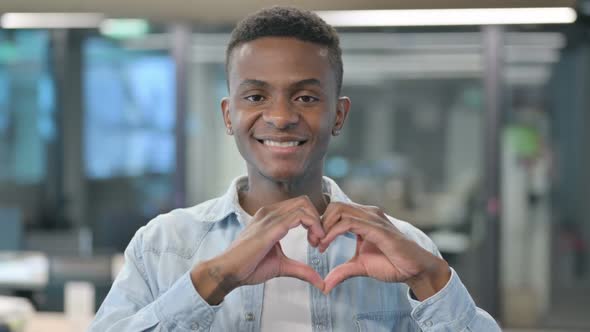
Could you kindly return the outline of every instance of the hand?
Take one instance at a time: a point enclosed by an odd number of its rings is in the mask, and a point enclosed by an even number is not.
[[[346,279],[357,276],[368,276],[386,282],[406,282],[420,301],[427,298],[439,291],[448,282],[450,275],[448,264],[440,258],[435,256],[411,240],[405,237],[391,222],[382,210],[376,207],[342,203],[331,203],[324,214],[322,221],[326,236],[320,241],[319,250],[323,253],[336,237],[348,232],[356,233],[357,239],[355,255],[347,262],[333,269],[324,280],[325,284],[324,293],[329,293],[333,288]]]
[[[301,225],[308,230],[308,241],[313,247],[317,247],[321,238],[325,236],[319,214],[307,196],[302,196],[261,208],[254,216],[252,220],[245,228],[227,250],[219,256],[196,267],[193,271],[192,279],[196,289],[210,303],[218,303],[230,292],[238,286],[259,284],[276,277],[284,276],[297,278],[308,282],[323,291],[324,282],[320,275],[308,265],[291,259],[285,256],[279,242],[291,229]]]

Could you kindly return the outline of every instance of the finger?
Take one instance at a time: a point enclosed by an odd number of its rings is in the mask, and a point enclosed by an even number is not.
[[[309,214],[314,215],[319,219],[320,217],[315,207],[310,200],[307,195],[303,195],[297,197],[286,200],[260,208],[257,212],[257,215],[260,211],[262,215],[282,215],[290,211],[294,211],[298,208],[303,208],[307,210]]]
[[[293,211],[285,214],[281,216],[277,216],[271,225],[271,227],[263,230],[265,235],[274,243],[279,241],[286,236],[290,229],[303,225],[309,228],[308,232],[312,233],[313,243],[319,243],[319,238],[323,237],[325,234],[323,230],[319,225],[319,221],[302,210],[300,209],[296,209]],[[315,235],[313,231],[317,232]]]
[[[321,218],[317,210],[307,195],[303,195],[281,202],[280,208],[282,212],[291,211],[298,208],[302,208],[306,210],[309,214],[319,219]]]
[[[320,241],[318,237],[314,236],[313,236],[311,232],[308,232],[307,234],[307,238],[308,242],[311,246],[315,248],[316,247],[319,245],[319,241]]]
[[[322,219],[322,224],[326,233],[337,223],[342,219],[345,215],[367,220],[380,220],[379,215],[375,213],[377,208],[372,206],[366,206],[358,204],[350,203],[335,203],[334,205],[328,207],[329,211],[324,216]]]
[[[362,219],[371,219],[371,216],[366,213],[363,209],[361,205],[356,205],[345,203],[333,203],[335,205],[329,206],[329,210],[327,214],[325,214],[322,220],[322,224],[326,233],[328,233],[331,228],[340,221],[347,216],[350,216]]]
[[[325,237],[320,240],[319,249],[323,252],[336,237],[345,233],[350,232],[361,236],[364,238],[367,233],[372,230],[372,226],[367,222],[365,220],[350,216],[343,216],[341,220],[330,229],[327,233]]]
[[[260,209],[257,213],[260,212],[260,218],[263,218],[263,216],[270,217],[277,222],[287,219],[291,222],[291,219],[284,216],[295,213],[300,210],[312,218],[311,220],[317,220],[317,222],[310,223],[306,222],[300,222],[311,234],[310,239],[310,243],[319,243],[319,239],[323,237],[325,233],[321,224],[321,219],[319,213],[306,194],[298,197],[294,198],[275,204]],[[289,224],[289,229],[297,226],[300,224]]]
[[[311,201],[308,196],[300,196],[299,203],[302,205],[298,205],[309,215],[314,217],[313,218],[317,220],[317,226],[312,227],[312,231],[308,233],[308,236],[311,232],[311,236],[309,237],[310,243],[319,243],[319,239],[325,235],[325,231],[322,225],[321,218],[316,208]],[[309,230],[311,228],[309,226],[304,224],[304,227]]]
[[[292,277],[308,282],[321,291],[325,290],[324,289],[324,281],[320,275],[313,269],[309,266],[303,263],[296,261],[285,256],[281,261],[279,276]]]
[[[350,261],[336,267],[328,274],[324,280],[324,294],[328,294],[332,289],[345,280],[353,277],[360,276],[367,276],[366,270],[360,263]]]
[[[300,206],[304,207],[307,212],[312,215],[319,220],[321,219],[319,213],[314,205],[310,199],[307,195],[304,195],[299,197],[299,201],[298,202],[302,205]]]
[[[324,230],[327,231],[327,227],[329,227],[340,219],[340,215],[342,210],[344,207],[344,203],[334,202],[329,204],[321,219]]]
[[[301,224],[301,227],[308,231],[307,234],[307,239],[310,244],[314,247],[318,247],[317,246],[319,243],[319,239],[318,237],[313,235],[312,232],[309,232],[309,228],[307,225],[303,224]]]
[[[290,219],[290,228],[296,227],[302,225],[308,229],[308,232],[310,232],[312,237],[314,237],[316,241],[324,237],[325,233],[324,229],[321,224],[320,220],[316,213],[315,215],[309,212],[309,209],[304,207],[299,207],[285,214],[299,216],[299,223],[293,223],[294,221]]]

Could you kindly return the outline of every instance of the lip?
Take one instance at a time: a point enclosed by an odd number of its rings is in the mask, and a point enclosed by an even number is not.
[[[306,143],[307,143],[308,139],[297,136],[258,136],[253,138],[263,147],[268,151],[278,154],[286,155],[295,153],[301,150]],[[299,145],[286,147],[264,145],[264,140],[270,140],[278,142],[289,142],[296,141],[301,143]]]
[[[293,141],[302,142],[306,142],[308,139],[304,137],[296,136],[255,136],[254,138],[259,141],[269,140],[279,142],[286,142]]]

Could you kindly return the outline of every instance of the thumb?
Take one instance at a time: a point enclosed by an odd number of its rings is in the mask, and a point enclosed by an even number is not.
[[[349,261],[336,267],[328,274],[324,280],[325,283],[324,294],[328,294],[332,289],[345,280],[357,276],[366,276],[367,274],[365,269],[360,263],[354,262]]]
[[[310,283],[321,291],[325,290],[324,289],[324,281],[320,275],[313,269],[309,266],[303,263],[294,260],[284,256],[281,260],[280,267],[279,276],[289,277],[293,277]]]

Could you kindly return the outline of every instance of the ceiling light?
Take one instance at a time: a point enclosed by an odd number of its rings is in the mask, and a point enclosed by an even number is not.
[[[40,29],[63,28],[94,28],[98,27],[103,19],[103,15],[95,13],[6,13],[1,16],[0,21],[0,26],[5,29]]]
[[[100,32],[104,35],[113,38],[119,39],[136,38],[141,37],[145,35],[149,32],[149,25],[147,21],[142,19],[105,19],[100,25]]]
[[[544,8],[494,8],[472,9],[436,9],[414,10],[355,10],[333,11],[317,11],[316,13],[328,23],[337,27],[359,27],[382,26],[437,26],[460,25],[497,25],[520,24],[544,24],[573,23],[577,16],[574,9],[567,7],[548,7]]]

